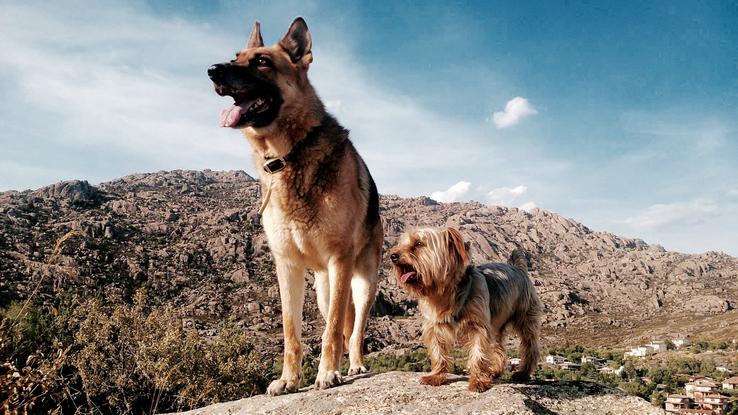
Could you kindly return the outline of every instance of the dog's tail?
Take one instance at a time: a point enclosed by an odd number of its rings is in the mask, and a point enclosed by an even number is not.
[[[529,254],[521,246],[517,246],[517,247],[512,253],[509,260],[510,265],[514,266],[522,271],[527,275],[528,271],[530,260]]]

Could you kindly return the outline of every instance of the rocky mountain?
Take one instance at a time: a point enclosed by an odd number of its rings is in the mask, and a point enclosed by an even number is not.
[[[496,384],[487,392],[480,394],[466,390],[466,378],[458,376],[451,378],[449,384],[439,387],[434,387],[418,384],[420,374],[407,372],[389,372],[371,376],[362,376],[348,380],[346,385],[326,390],[304,390],[299,393],[273,397],[262,395],[231,402],[218,404],[183,413],[178,415],[305,414],[453,414],[507,415],[564,414],[595,415],[599,414],[618,415],[634,414],[651,415],[664,414],[663,410],[638,397],[628,396],[622,391],[586,382],[554,382],[531,384]]]
[[[33,293],[40,299],[52,299],[64,293],[103,298],[109,302],[128,301],[137,288],[145,287],[156,302],[174,305],[187,324],[211,335],[216,322],[233,317],[268,348],[280,346],[279,296],[273,266],[258,215],[259,183],[242,171],[220,172],[205,170],[135,174],[95,186],[83,181],[67,181],[32,191],[0,193],[0,306],[26,298]],[[544,332],[547,344],[579,343],[585,345],[625,346],[654,336],[681,335],[719,339],[738,338],[738,259],[718,252],[690,255],[666,251],[661,247],[592,230],[568,218],[539,209],[529,212],[474,203],[440,204],[426,197],[410,198],[383,196],[380,203],[388,248],[403,230],[418,226],[456,226],[471,243],[474,262],[505,261],[516,244],[522,244],[531,255],[531,272],[546,308]],[[413,316],[416,303],[399,289],[384,258],[383,278],[368,332],[367,347],[370,352],[417,342],[419,324]],[[305,341],[311,349],[319,347],[321,326],[313,293],[310,289],[306,303]]]

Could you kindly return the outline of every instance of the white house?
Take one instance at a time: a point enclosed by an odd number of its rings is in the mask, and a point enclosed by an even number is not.
[[[672,394],[668,396],[665,402],[665,411],[672,413],[679,413],[690,408],[691,400],[688,396]]]
[[[654,353],[659,353],[668,351],[667,350],[667,346],[665,342],[663,341],[653,341],[646,346],[652,348]]]
[[[722,381],[722,388],[726,390],[738,390],[738,375],[737,377],[733,377],[726,379]]]
[[[705,396],[709,395],[718,394],[718,387],[716,383],[706,378],[702,378],[685,384],[685,389],[686,395],[696,400],[702,400]]]
[[[698,402],[701,408],[711,410],[713,414],[724,414],[727,409],[729,403],[730,397],[724,396],[717,394],[708,394],[703,397],[701,401]]]
[[[557,365],[565,362],[567,360],[563,357],[554,355],[547,355],[545,359],[546,363],[553,364]]]
[[[579,369],[582,365],[578,364],[572,362],[567,361],[560,363],[558,366],[563,370],[567,370],[569,371]]]
[[[624,370],[624,366],[621,365],[618,369],[614,369],[610,367],[606,366],[604,366],[598,369],[599,372],[605,374],[610,374],[618,376],[622,376],[621,375]]]
[[[648,346],[640,346],[633,348],[632,349],[624,354],[627,358],[628,356],[635,357],[645,357],[654,354],[654,350],[652,347]]]
[[[596,366],[599,366],[605,364],[606,360],[607,359],[602,359],[597,357],[589,356],[584,356],[582,357],[581,358],[581,363],[583,364],[590,363]]]
[[[673,340],[672,341],[672,342],[676,348],[680,348],[689,346],[691,344],[689,340],[685,338],[678,338]]]

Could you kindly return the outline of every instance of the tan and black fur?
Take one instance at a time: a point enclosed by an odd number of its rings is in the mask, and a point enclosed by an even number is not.
[[[542,306],[527,272],[526,253],[520,248],[512,253],[511,264],[491,263],[478,266],[470,265],[468,251],[459,230],[448,228],[444,229],[421,229],[404,234],[390,256],[394,270],[402,286],[417,297],[424,320],[423,339],[431,359],[432,373],[421,378],[421,383],[438,386],[444,383],[448,371],[452,366],[450,351],[459,339],[468,352],[469,390],[482,392],[490,388],[492,380],[504,371],[506,360],[503,344],[505,329],[510,328],[519,334],[521,343],[521,365],[512,378],[518,381],[527,380],[537,366],[539,357],[539,337]]]
[[[251,144],[255,163],[259,170],[263,202],[263,224],[275,262],[281,297],[284,339],[284,362],[281,377],[269,385],[268,392],[273,395],[298,391],[302,355],[301,332],[306,270],[313,270],[319,309],[326,322],[318,374],[314,385],[320,389],[335,386],[341,382],[340,365],[344,349],[348,349],[350,364],[348,374],[365,372],[362,347],[367,317],[375,298],[383,234],[380,220],[377,189],[365,164],[349,139],[349,134],[327,111],[308,80],[307,71],[312,59],[312,39],[304,20],[297,17],[279,43],[270,47],[264,47],[258,22],[254,26],[246,48],[240,51],[232,61],[214,65],[208,71],[218,93],[233,97],[235,105],[224,113],[221,124],[240,129]],[[284,160],[284,168],[273,173],[261,167],[275,160]]]

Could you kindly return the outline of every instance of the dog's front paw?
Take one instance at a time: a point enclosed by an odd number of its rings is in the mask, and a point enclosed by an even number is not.
[[[484,392],[490,389],[492,383],[491,379],[487,378],[478,378],[472,377],[469,382],[468,386],[468,390],[474,392]]]
[[[526,382],[530,380],[530,375],[529,373],[521,372],[517,371],[512,374],[511,379],[516,382]]]
[[[350,376],[353,375],[361,374],[369,372],[368,371],[368,370],[365,366],[361,365],[362,366],[350,367],[347,374]]]
[[[315,388],[319,390],[325,389],[333,387],[340,385],[343,381],[339,372],[337,371],[320,371],[316,378],[315,384]]]
[[[446,378],[446,374],[428,374],[430,375],[425,375],[420,378],[420,383],[423,384],[433,386],[440,386],[445,382]]]
[[[277,396],[282,395],[286,393],[290,393],[297,392],[299,388],[299,380],[289,380],[277,379],[270,383],[267,389],[267,393],[272,396]]]

